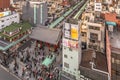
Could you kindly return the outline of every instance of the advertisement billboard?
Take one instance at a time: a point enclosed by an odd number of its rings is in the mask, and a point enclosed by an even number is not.
[[[11,12],[10,11],[6,11],[4,12],[0,12],[0,17],[2,17],[10,15]]]
[[[76,49],[78,48],[78,41],[75,41],[63,38],[63,46]]]
[[[78,40],[78,25],[71,25],[71,39]]]
[[[4,13],[0,13],[0,17],[3,17],[4,15]]]

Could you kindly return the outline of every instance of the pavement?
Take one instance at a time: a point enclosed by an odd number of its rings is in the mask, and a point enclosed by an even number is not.
[[[21,80],[19,78],[10,72],[4,67],[1,65],[0,66],[0,80]]]

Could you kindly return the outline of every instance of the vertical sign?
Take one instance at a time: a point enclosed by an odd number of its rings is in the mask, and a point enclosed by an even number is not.
[[[66,38],[70,38],[70,24],[69,23],[65,23],[64,31],[64,35]]]
[[[100,3],[95,3],[94,10],[97,11],[102,11],[102,4]]]
[[[78,40],[78,34],[79,36],[78,31],[78,25],[75,25],[71,24],[71,39]]]

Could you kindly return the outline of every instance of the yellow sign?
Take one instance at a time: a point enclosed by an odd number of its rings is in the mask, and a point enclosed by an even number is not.
[[[75,28],[71,28],[71,38],[77,40],[78,40],[78,30]]]
[[[4,13],[0,13],[0,17],[3,17],[4,15]]]

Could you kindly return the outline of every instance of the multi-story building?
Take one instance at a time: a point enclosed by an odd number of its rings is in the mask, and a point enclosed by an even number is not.
[[[80,29],[79,24],[81,23],[77,23],[79,22],[72,20],[74,21],[71,21],[65,22],[63,33],[64,33],[63,40],[63,65],[62,69],[63,73],[62,76],[67,75],[67,74],[72,76],[67,76],[71,78],[70,80],[80,80],[80,71],[77,69],[79,69],[79,65],[81,61],[81,40],[80,33]]]
[[[18,18],[20,18],[19,14],[13,11],[3,11],[5,12],[0,12],[0,30],[1,30],[7,26],[9,26],[11,24],[16,22],[17,23],[21,22],[20,21],[20,19]]]
[[[88,48],[91,48],[99,51],[104,52],[105,48],[104,50],[105,46],[104,48],[105,45],[104,44],[104,36],[105,38],[104,33],[104,28],[105,30],[104,25],[100,24],[101,23],[88,22],[87,24],[88,28],[88,32],[87,36],[88,40],[87,42]]]
[[[105,42],[104,40],[105,38],[105,29],[104,31],[105,28],[103,20],[101,19],[100,18],[97,14],[94,14],[94,17],[93,15],[92,11],[91,13],[87,13],[83,14],[82,18],[83,16],[83,22],[81,26],[81,32],[82,38],[82,42],[85,48],[85,45],[87,49],[91,48],[98,51],[103,52],[105,51],[105,46],[104,48],[105,44],[104,46]],[[89,16],[90,15],[92,16]]]
[[[47,3],[43,1],[36,1],[32,0],[34,1],[29,1],[25,4],[27,5],[23,7],[23,20],[26,20],[35,25],[45,25],[46,20],[47,22],[48,14]]]
[[[119,55],[120,49],[120,44],[119,46],[120,42],[120,38],[119,35],[120,37],[119,33],[120,35],[119,31],[120,27],[119,21],[120,23],[120,19],[118,17],[117,19],[117,14],[115,13],[105,13],[105,18],[107,30],[108,34],[107,32],[107,36],[108,40],[107,38],[107,44],[110,43],[108,44],[112,47],[107,46],[108,50],[106,51],[109,52],[111,51],[110,55],[111,53],[110,58],[111,56],[111,66],[112,64],[111,68],[111,72],[112,80],[119,80],[120,78],[120,68],[119,70],[120,64],[120,53]]]

